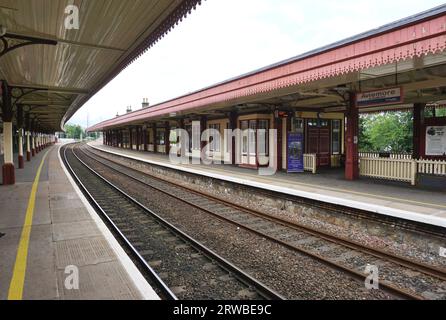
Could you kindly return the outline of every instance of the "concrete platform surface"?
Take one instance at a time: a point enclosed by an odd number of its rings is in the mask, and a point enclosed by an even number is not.
[[[350,207],[390,216],[438,226],[446,227],[446,192],[427,190],[401,183],[363,178],[356,181],[346,181],[343,177],[343,173],[338,170],[324,170],[317,174],[306,173],[300,174],[288,174],[280,171],[273,176],[259,176],[257,170],[243,168],[227,165],[184,165],[172,164],[166,155],[156,154],[112,147],[103,145],[101,141],[95,141],[88,144],[94,148],[133,159],[190,173],[197,174],[241,184],[292,195]]]
[[[27,300],[80,299],[84,300],[115,299],[158,299],[158,297],[129,258],[97,214],[90,206],[62,164],[58,152],[59,146],[53,146],[39,153],[29,162],[25,162],[25,169],[16,171],[17,183],[12,186],[0,186],[0,299]],[[39,167],[41,168],[40,178],[35,180]]]

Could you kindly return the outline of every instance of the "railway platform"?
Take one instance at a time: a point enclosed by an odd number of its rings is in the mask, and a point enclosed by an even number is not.
[[[169,163],[169,156],[107,146],[100,141],[89,142],[91,147],[113,154],[144,162],[185,172],[268,190],[290,195],[366,211],[393,217],[446,228],[446,194],[442,191],[435,191],[422,189],[403,184],[367,179],[360,179],[354,182],[345,180],[343,176],[332,171],[314,175],[309,173],[299,174],[287,174],[281,171],[272,176],[259,176],[256,170],[226,165],[180,165]]]
[[[58,152],[60,145],[55,145],[40,152],[26,164],[25,169],[16,171],[16,185],[0,186],[0,299],[21,300],[54,300],[145,299],[158,300],[158,296],[153,290],[96,213],[91,207],[63,166]]]

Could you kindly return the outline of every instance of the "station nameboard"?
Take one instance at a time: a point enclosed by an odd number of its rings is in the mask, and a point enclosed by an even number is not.
[[[399,104],[403,102],[402,87],[397,87],[395,88],[390,88],[379,90],[358,93],[356,99],[357,107],[361,108],[368,107],[388,105]]]

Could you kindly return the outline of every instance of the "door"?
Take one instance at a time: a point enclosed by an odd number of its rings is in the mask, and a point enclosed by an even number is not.
[[[251,166],[255,167],[258,166],[257,159],[257,120],[244,120],[240,122],[240,126],[242,133],[242,144],[241,161],[241,165],[247,166]]]
[[[319,124],[317,119],[312,119],[307,121],[307,131],[308,135],[307,142],[307,153],[316,154],[317,156],[317,166],[321,167],[330,166],[330,135],[329,120],[319,120]]]

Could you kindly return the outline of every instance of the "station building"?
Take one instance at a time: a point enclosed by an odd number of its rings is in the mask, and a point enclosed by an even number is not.
[[[415,185],[418,173],[446,176],[446,117],[436,117],[436,111],[446,106],[446,6],[441,6],[312,51],[159,104],[150,106],[145,99],[140,109],[95,125],[88,131],[103,131],[104,143],[111,146],[149,152],[167,154],[176,139],[169,134],[173,128],[181,128],[191,133],[192,122],[199,122],[202,130],[212,128],[220,131],[222,140],[216,143],[211,156],[224,160],[235,157],[236,152],[227,149],[230,144],[224,140],[224,129],[252,129],[251,134],[241,137],[241,156],[231,162],[244,167],[256,168],[267,165],[270,153],[274,153],[278,158],[277,169],[290,170],[290,133],[302,133],[305,171],[316,172],[325,168],[344,168],[346,180],[356,180],[360,175],[377,178],[409,182]],[[409,155],[371,154],[360,154],[358,147],[359,138],[358,123],[359,115],[365,113],[389,112],[407,109],[413,113],[413,153]],[[258,142],[259,129],[277,129],[278,143],[275,149]],[[189,146],[190,155],[199,154],[200,146]]]

